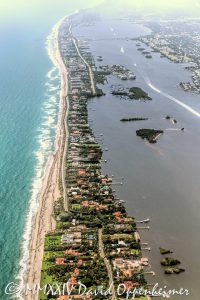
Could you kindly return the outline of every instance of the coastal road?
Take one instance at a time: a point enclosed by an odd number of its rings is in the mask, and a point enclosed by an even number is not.
[[[63,62],[62,61],[61,72],[61,91],[60,96],[62,100],[63,106],[63,111],[64,109],[63,116],[61,122],[61,126],[63,134],[63,144],[64,146],[62,150],[63,151],[62,155],[61,170],[61,174],[63,190],[63,205],[65,210],[67,211],[68,209],[67,188],[66,190],[65,174],[66,170],[65,168],[66,158],[68,146],[68,139],[69,135],[67,123],[67,118],[69,109],[68,92],[68,76],[67,69]],[[60,65],[61,63],[62,57],[60,60]]]
[[[68,110],[69,108],[67,96],[66,98],[67,106],[64,121],[65,134],[64,137],[65,141],[64,142],[63,156],[62,163],[62,178],[63,194],[64,208],[67,212],[68,210],[68,205],[67,192],[65,180],[65,171],[66,173],[65,165],[67,152],[68,144],[68,138],[69,134],[67,124],[67,120]]]
[[[71,29],[72,26],[70,26],[69,32],[70,32],[72,36],[72,40],[76,49],[77,52],[79,56],[84,63],[88,68],[90,77],[91,85],[91,87],[93,95],[97,94],[96,93],[96,89],[95,86],[93,73],[92,69],[90,65],[85,59],[80,52],[78,45],[77,39],[73,37]]]
[[[59,70],[61,80],[60,99],[60,117],[58,121],[58,124],[62,138],[62,143],[60,146],[60,152],[61,150],[60,159],[60,172],[59,177],[61,177],[62,183],[63,191],[60,196],[63,196],[63,205],[65,210],[67,211],[68,209],[68,204],[66,187],[65,178],[65,167],[66,157],[68,145],[68,137],[69,135],[67,123],[67,117],[69,108],[68,93],[69,86],[68,85],[68,72],[61,55],[59,45],[59,39],[58,35],[60,26],[65,18],[63,18],[55,27],[54,51],[53,60],[54,64],[56,65]]]
[[[55,39],[55,45],[54,64],[58,67],[60,75],[61,81],[60,100],[61,106],[60,111],[62,112],[59,124],[60,130],[62,133],[62,146],[61,151],[62,153],[60,159],[60,167],[63,191],[63,205],[65,210],[67,211],[68,209],[68,205],[67,192],[65,180],[65,167],[66,157],[68,145],[68,137],[69,135],[67,123],[67,118],[69,109],[68,90],[69,92],[68,79],[68,72],[66,67],[64,63],[60,52],[58,36],[60,26],[65,18],[65,16],[58,24],[56,28]]]
[[[114,287],[113,274],[111,266],[109,261],[106,257],[105,255],[103,242],[102,239],[102,229],[99,229],[98,231],[99,247],[99,253],[101,258],[103,258],[105,264],[107,269],[109,280],[109,287],[111,287],[112,295],[111,300],[117,300],[116,295]]]

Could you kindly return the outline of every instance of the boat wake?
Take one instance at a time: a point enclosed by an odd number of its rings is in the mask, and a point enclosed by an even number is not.
[[[121,47],[120,52],[124,54],[125,52],[123,47]]]
[[[154,91],[158,93],[168,99],[174,102],[185,109],[186,110],[199,118],[200,118],[200,112],[194,109],[190,106],[181,101],[181,100],[174,97],[161,90],[151,83],[150,79],[146,76],[143,75],[139,69],[136,64],[133,65],[137,67],[137,68],[140,73],[148,86]]]
[[[198,111],[194,109],[190,106],[184,103],[180,100],[160,90],[154,86],[151,82],[147,82],[148,86],[153,90],[165,97],[174,102],[188,111],[194,115],[200,118],[200,112],[198,112]]]
[[[162,157],[166,158],[166,156],[163,151],[159,148],[157,144],[156,145],[154,144],[150,144],[150,143],[146,141],[147,148],[148,147],[152,149],[152,150],[156,152],[156,153]]]
[[[164,130],[168,131],[181,131],[181,129],[179,128],[168,128]]]

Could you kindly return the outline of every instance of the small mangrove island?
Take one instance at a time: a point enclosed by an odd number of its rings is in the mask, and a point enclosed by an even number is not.
[[[175,266],[181,263],[178,259],[176,259],[169,257],[167,257],[161,260],[161,265],[166,266]]]
[[[123,80],[135,80],[136,78],[135,74],[129,69],[128,70],[125,66],[118,64],[114,65],[108,65],[100,66],[98,67],[109,75],[113,75]]]
[[[144,91],[141,88],[137,87],[131,87],[131,88],[127,90],[120,86],[116,87],[115,86],[111,93],[116,96],[118,96],[128,98],[131,100],[152,100],[152,98]]]
[[[139,121],[143,121],[148,120],[148,118],[136,117],[132,118],[124,118],[119,121],[124,122]]]
[[[182,263],[177,259],[171,258],[172,257],[167,257],[163,259],[162,259],[160,263],[161,263],[162,267],[163,266],[168,268],[165,268],[164,273],[168,275],[175,274],[179,274],[186,271],[184,269],[177,266],[178,265]],[[159,248],[161,256],[162,255],[171,254],[174,253],[170,250],[163,248]]]
[[[180,268],[174,267],[176,268],[166,268],[165,270],[165,274],[171,275],[172,274],[179,274],[186,271],[184,270],[186,269]]]
[[[163,130],[147,129],[140,129],[136,131],[137,136],[142,137],[140,138],[145,139],[150,143],[155,143],[157,142],[157,138],[162,134],[165,132]]]
[[[172,254],[173,252],[173,251],[163,248],[159,248],[160,252],[161,255]]]
[[[130,99],[134,99],[139,100],[139,99],[152,100],[152,98],[144,91],[140,88],[138,87],[133,87],[129,89],[130,97]]]
[[[153,56],[149,54],[145,56],[147,59],[151,59],[152,57]]]

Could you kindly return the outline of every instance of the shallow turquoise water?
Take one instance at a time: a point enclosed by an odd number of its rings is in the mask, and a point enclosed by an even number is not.
[[[54,67],[47,54],[46,47],[46,39],[55,23],[63,17],[79,9],[94,5],[93,1],[89,0],[82,1],[78,0],[72,2],[68,0],[28,2],[25,6],[21,7],[21,2],[16,0],[14,6],[7,15],[3,15],[0,19],[0,214],[0,300],[6,300],[11,298],[5,294],[5,287],[9,282],[16,281],[21,270],[26,264],[27,247],[31,224],[28,220],[28,216],[37,210],[37,197],[46,163],[54,148],[59,97],[59,81],[58,72]]]
[[[58,93],[59,85],[57,70],[52,68],[52,64],[47,54],[45,46],[46,37],[52,26],[51,21],[42,28],[33,23],[26,26],[18,23],[14,24],[5,24],[0,30],[1,47],[0,50],[0,209],[1,213],[0,224],[0,299],[6,299],[9,297],[4,294],[4,287],[8,282],[13,281],[19,270],[19,262],[21,254],[20,250],[23,242],[23,234],[26,222],[26,218],[29,208],[29,199],[33,202],[39,185],[47,159],[53,149],[59,97]],[[52,70],[52,74],[48,72]]]

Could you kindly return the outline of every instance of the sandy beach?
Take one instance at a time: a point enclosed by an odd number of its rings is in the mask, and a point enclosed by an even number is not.
[[[29,284],[30,287],[40,283],[41,271],[44,246],[44,238],[46,233],[55,229],[56,224],[52,216],[54,202],[60,197],[66,195],[62,195],[59,189],[59,179],[62,175],[62,180],[64,185],[64,176],[63,161],[64,163],[67,144],[67,126],[65,121],[68,111],[68,104],[66,98],[68,91],[67,70],[62,60],[59,49],[58,40],[58,31],[63,19],[54,26],[50,37],[51,47],[48,48],[49,55],[53,63],[59,70],[60,78],[61,82],[60,99],[59,113],[55,144],[55,150],[48,163],[43,180],[42,187],[39,197],[39,208],[33,224],[33,229],[30,247],[30,259],[26,278],[24,278],[24,282]],[[33,299],[37,299],[38,295],[33,295],[30,293],[24,298],[28,300]]]

